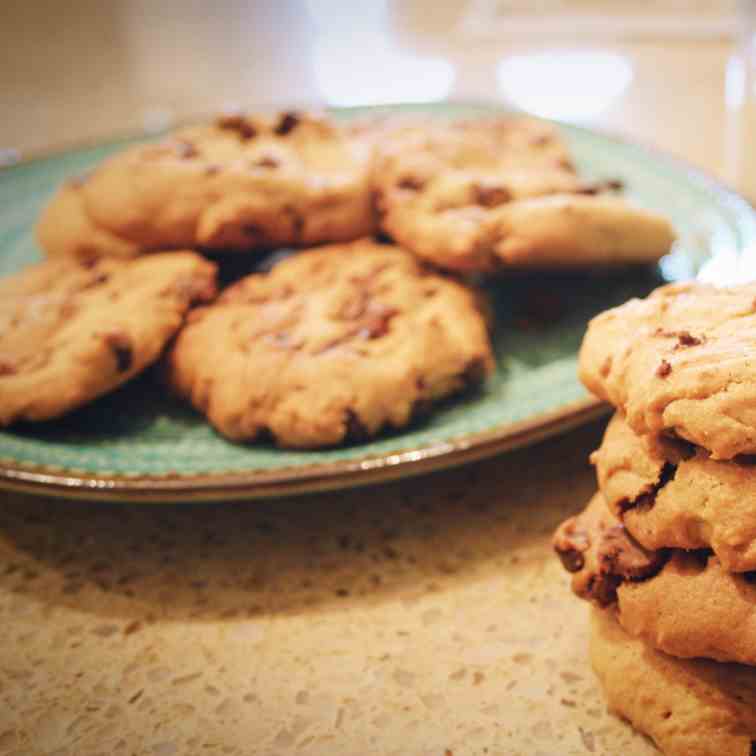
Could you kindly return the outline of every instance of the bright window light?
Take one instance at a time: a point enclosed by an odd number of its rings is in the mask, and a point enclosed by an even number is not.
[[[604,112],[629,86],[633,77],[632,67],[625,58],[617,54],[601,52],[556,52],[511,56],[500,61],[497,71],[499,89],[508,100],[520,109],[545,117],[579,121],[592,119]]]
[[[321,95],[328,104],[347,106],[352,105],[367,105],[407,101],[430,102],[445,99],[451,92],[455,77],[454,67],[447,60],[437,57],[418,56],[401,49],[393,41],[389,26],[386,0],[368,3],[345,3],[341,0],[310,0],[306,3],[313,22],[315,34],[313,42],[313,70]]]

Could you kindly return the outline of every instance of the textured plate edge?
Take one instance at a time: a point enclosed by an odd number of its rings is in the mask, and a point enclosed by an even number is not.
[[[590,397],[550,412],[494,430],[459,437],[450,441],[353,460],[245,473],[223,474],[206,474],[190,476],[137,477],[78,475],[45,468],[0,462],[0,489],[72,499],[133,502],[212,501],[269,498],[350,488],[412,476],[461,465],[527,446],[597,419],[609,413],[609,405]]]

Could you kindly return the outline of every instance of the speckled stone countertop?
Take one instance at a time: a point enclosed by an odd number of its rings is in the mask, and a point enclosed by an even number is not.
[[[0,493],[0,753],[22,756],[121,754],[266,754],[462,756],[466,754],[653,754],[652,745],[606,711],[587,660],[587,609],[568,590],[566,578],[548,543],[555,524],[584,505],[596,484],[586,456],[599,440],[600,423],[540,445],[459,469],[363,490],[265,502],[191,505],[119,505],[69,502]]]

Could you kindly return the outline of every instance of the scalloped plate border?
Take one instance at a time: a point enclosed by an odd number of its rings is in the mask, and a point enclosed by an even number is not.
[[[71,469],[27,464],[0,458],[0,489],[71,499],[132,502],[211,501],[270,498],[343,489],[384,482],[458,466],[526,446],[567,431],[607,415],[611,407],[597,399],[589,397],[549,412],[487,431],[459,436],[446,441],[349,460],[267,470],[189,475],[139,476],[82,474]],[[569,128],[593,134],[615,143],[632,145],[655,157],[692,182],[704,185],[727,201],[749,207],[749,202],[730,187],[690,164],[653,147],[597,129],[586,128],[573,124],[563,124]],[[512,111],[501,104],[477,101],[450,101],[441,103],[425,104],[419,103],[338,109],[357,113],[388,108],[457,107]],[[103,139],[38,152],[19,162],[25,163],[108,141]]]

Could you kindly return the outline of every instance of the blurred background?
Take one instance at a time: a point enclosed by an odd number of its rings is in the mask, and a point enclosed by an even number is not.
[[[311,105],[356,105],[407,101],[472,100],[496,101],[542,115],[607,129],[677,154],[754,194],[743,166],[748,165],[750,74],[748,60],[752,3],[748,0],[434,0],[270,0],[266,2],[180,0],[72,0],[68,3],[31,0],[0,3],[0,104],[0,154],[6,163],[21,155],[108,135],[163,128],[183,119],[232,107]]]

